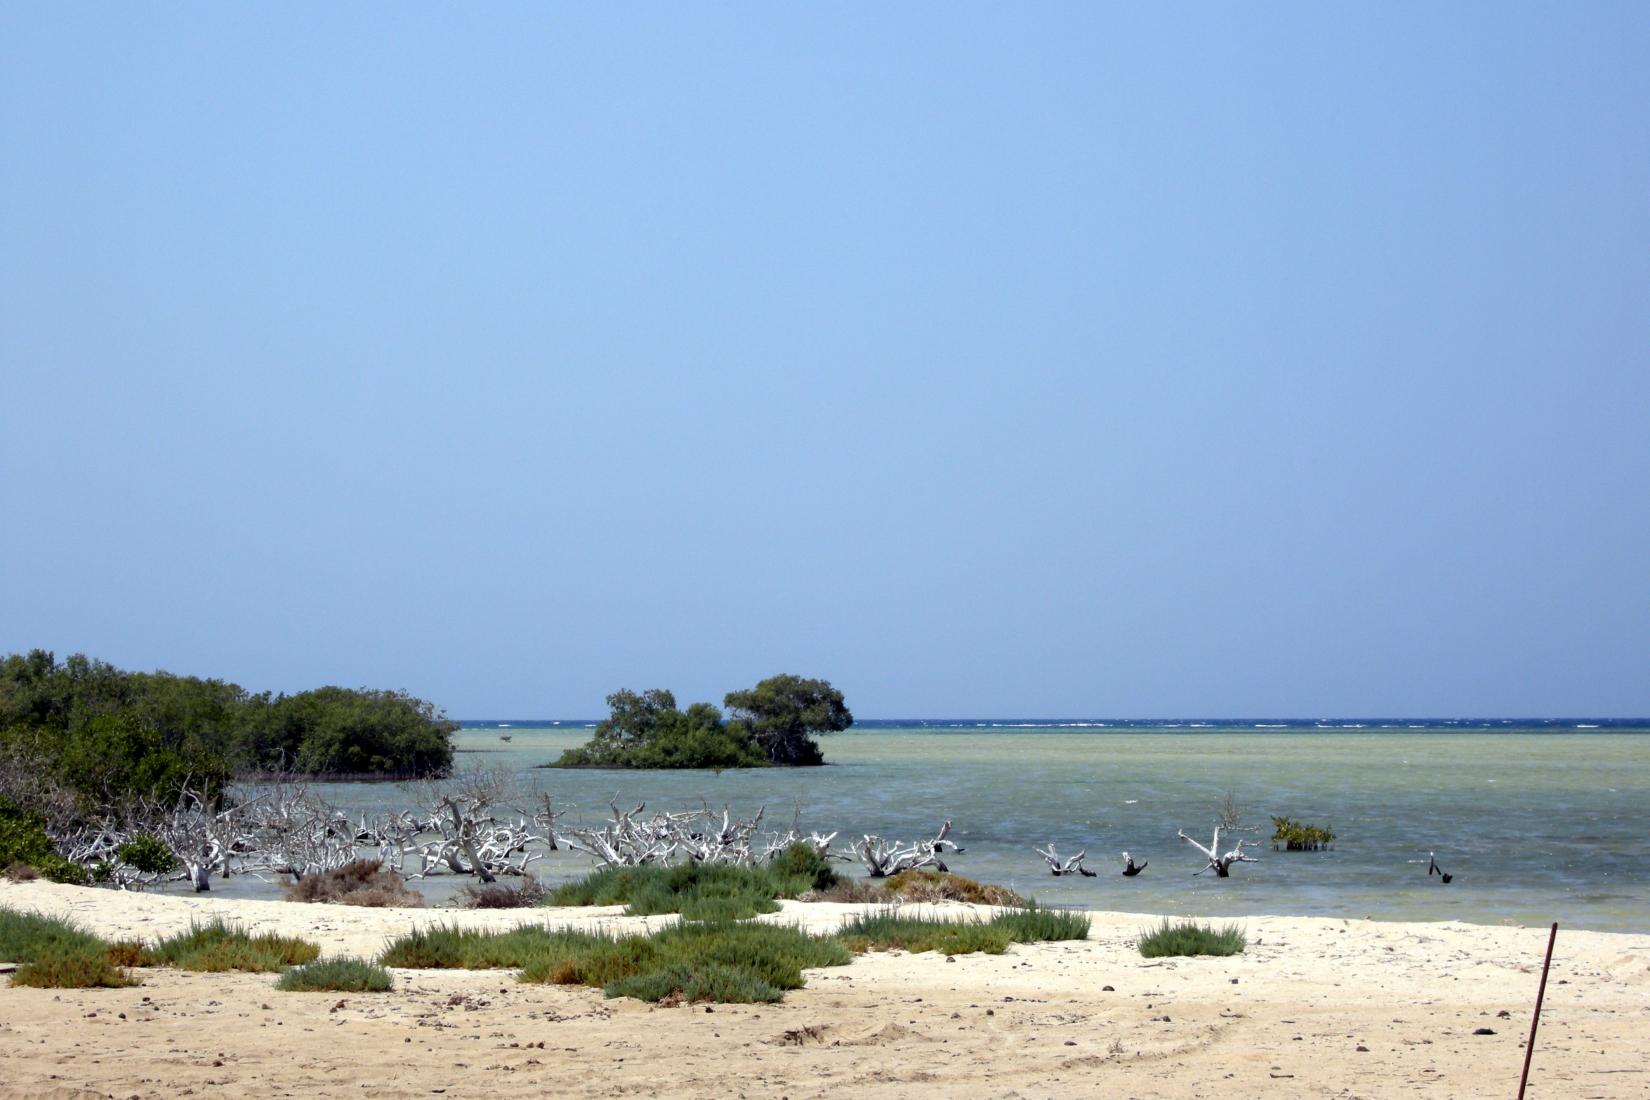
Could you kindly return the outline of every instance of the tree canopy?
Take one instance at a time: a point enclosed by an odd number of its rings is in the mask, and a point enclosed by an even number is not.
[[[37,650],[0,659],[0,748],[25,751],[45,762],[53,776],[95,802],[117,802],[128,797],[171,797],[183,783],[213,795],[238,772],[298,771],[321,776],[353,775],[422,777],[446,774],[452,767],[451,733],[455,728],[433,705],[400,692],[325,687],[292,695],[251,694],[238,685],[221,680],[157,673],[128,672],[76,653],[60,663],[51,652]]]
[[[598,724],[589,743],[563,753],[557,766],[655,769],[761,767],[768,762],[751,738],[725,724],[719,711],[709,703],[693,703],[684,711],[677,709],[673,692],[655,688],[639,694],[623,688],[607,697],[611,715]]]
[[[843,694],[826,680],[806,679],[790,674],[782,674],[762,680],[752,689],[730,692],[723,703],[733,714],[732,725],[744,727],[774,765],[819,765],[825,761],[813,735],[846,730],[853,722],[853,716],[845,704]]]
[[[729,693],[724,702],[736,715],[726,722],[718,709],[707,703],[696,703],[680,711],[670,690],[653,689],[640,693],[625,689],[607,697],[610,715],[597,726],[589,743],[564,752],[556,766],[630,768],[719,768],[815,765],[825,762],[813,734],[845,730],[853,721],[840,693],[826,681],[783,675],[764,680],[751,689]]]

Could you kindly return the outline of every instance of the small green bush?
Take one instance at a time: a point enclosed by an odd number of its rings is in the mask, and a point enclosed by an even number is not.
[[[175,868],[176,859],[172,851],[162,840],[150,833],[142,833],[120,845],[116,850],[116,856],[123,862],[140,872],[148,874],[163,874]]]
[[[141,984],[100,954],[71,954],[64,956],[44,959],[19,966],[12,976],[12,985],[39,988],[82,989],[89,988],[123,988]]]
[[[277,990],[295,992],[387,992],[393,987],[393,979],[387,970],[368,961],[355,958],[342,958],[313,962],[286,970],[274,985]]]
[[[268,933],[253,935],[236,925],[219,920],[203,925],[192,925],[189,931],[164,939],[143,953],[144,965],[166,965],[189,971],[218,972],[232,970],[275,972],[290,966],[310,962],[319,956],[319,947],[300,939]]]
[[[1333,847],[1335,836],[1333,829],[1294,821],[1287,817],[1273,815],[1271,819],[1276,829],[1272,838],[1274,851],[1281,846],[1288,851],[1313,851]]]
[[[827,890],[837,885],[841,879],[827,858],[812,845],[798,841],[791,844],[777,854],[769,864],[773,872],[785,880],[806,881],[808,885],[794,895],[785,896],[798,896],[808,890]]]
[[[1234,924],[1217,929],[1209,925],[1188,921],[1175,922],[1166,918],[1161,925],[1142,934],[1138,945],[1141,956],[1149,958],[1175,956],[1228,956],[1241,953],[1246,945],[1246,936],[1240,927]]]

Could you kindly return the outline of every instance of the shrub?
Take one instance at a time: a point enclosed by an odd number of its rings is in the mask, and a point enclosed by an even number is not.
[[[381,860],[357,860],[338,868],[308,876],[284,888],[285,900],[308,903],[329,903],[371,907],[423,907],[423,896],[407,886],[404,878],[399,873],[383,869]]]
[[[674,695],[666,689],[653,689],[640,694],[624,689],[607,697],[611,716],[598,724],[587,744],[565,751],[555,766],[659,769],[760,767],[769,764],[769,758],[745,726],[723,722],[721,713],[708,703],[694,703],[684,711],[677,709]]]
[[[334,992],[387,992],[393,987],[393,978],[385,969],[370,962],[354,958],[341,958],[330,960],[313,962],[286,970],[276,982],[275,988],[282,991],[305,992],[323,991]]]
[[[954,901],[997,906],[1024,906],[1026,900],[1014,890],[997,885],[983,884],[967,878],[946,872],[919,870],[907,870],[888,877],[885,885],[891,893],[904,900],[921,902]]]
[[[828,888],[808,891],[801,895],[801,900],[809,902],[828,902],[862,904],[892,904],[901,899],[889,891],[883,882],[887,880],[840,878],[837,883]]]
[[[53,849],[42,819],[8,798],[0,795],[0,864],[10,869],[13,865],[29,866],[52,882],[82,885],[89,881],[85,869],[61,856]]]
[[[121,988],[134,986],[140,983],[102,956],[94,954],[72,954],[66,956],[46,959],[21,965],[12,976],[12,985],[42,988],[82,989],[87,988]]]
[[[464,907],[472,909],[499,909],[535,907],[544,903],[548,893],[544,885],[531,876],[524,876],[519,884],[514,886],[498,883],[488,884],[480,886],[468,885],[463,889]]]
[[[141,941],[131,940],[121,940],[107,945],[104,954],[108,961],[114,965],[131,967],[147,965],[146,958],[146,948]]]
[[[803,880],[807,882],[806,891],[824,891],[836,886],[841,880],[828,859],[812,845],[798,841],[791,844],[777,854],[769,865],[776,874],[787,880]]]
[[[217,972],[232,970],[275,972],[289,966],[313,961],[320,954],[317,946],[302,940],[268,933],[253,935],[238,926],[218,920],[205,925],[192,925],[189,931],[162,940],[143,954],[144,962],[150,965],[167,965],[190,971]]]
[[[1281,844],[1286,851],[1313,851],[1333,847],[1335,835],[1332,829],[1294,821],[1287,817],[1273,815],[1271,819],[1276,829],[1271,839],[1275,851]]]
[[[1149,958],[1172,956],[1229,956],[1242,952],[1246,945],[1246,937],[1240,927],[1234,924],[1217,929],[1209,925],[1188,921],[1174,922],[1166,918],[1161,925],[1142,934],[1138,945],[1141,956]]]
[[[39,871],[31,865],[23,862],[14,862],[6,866],[2,874],[8,880],[14,882],[24,882],[37,880],[41,877]]]
[[[170,848],[159,838],[150,833],[141,833],[117,847],[116,855],[121,861],[141,872],[148,874],[163,874],[173,869],[177,861]]]

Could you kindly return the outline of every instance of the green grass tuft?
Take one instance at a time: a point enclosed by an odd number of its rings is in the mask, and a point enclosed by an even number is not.
[[[69,919],[0,908],[0,959],[18,963],[32,963],[64,958],[102,955],[108,946],[102,939],[82,929]]]
[[[192,925],[189,931],[165,939],[143,952],[143,964],[148,965],[164,965],[192,971],[217,972],[232,970],[275,972],[290,966],[310,962],[319,956],[319,947],[304,940],[267,933],[254,935],[235,925],[218,919],[204,925]]]
[[[748,970],[716,963],[695,966],[679,965],[613,981],[603,988],[607,997],[631,997],[653,1003],[662,1001],[736,1003],[769,1003],[781,1000],[783,991],[756,977]]]
[[[997,914],[989,921],[992,926],[1008,930],[1014,942],[1025,943],[1076,940],[1086,939],[1091,928],[1091,919],[1088,914],[1078,911],[1041,908],[1035,901],[1027,903],[1025,908]]]
[[[575,882],[562,885],[550,894],[548,904],[560,906],[625,905],[631,916],[679,913],[687,920],[741,919],[778,910],[777,898],[797,898],[833,873],[807,857],[810,853],[783,853],[777,861],[755,866],[691,863],[669,866],[603,867]]]
[[[387,970],[368,961],[354,958],[341,958],[330,960],[313,962],[286,970],[276,982],[275,988],[280,991],[301,992],[387,992],[393,988],[393,979]]]
[[[904,950],[915,953],[933,951],[949,954],[987,953],[1000,955],[1014,939],[1010,929],[979,920],[952,921],[926,918],[905,914],[893,909],[887,909],[858,914],[845,923],[837,933],[837,938],[855,953],[877,950]]]
[[[48,958],[21,965],[12,976],[12,985],[39,988],[84,989],[89,988],[123,988],[138,985],[138,981],[100,954],[73,954]]]
[[[1240,926],[1233,924],[1218,928],[1189,921],[1174,922],[1166,918],[1161,925],[1142,934],[1138,945],[1141,956],[1149,958],[1172,956],[1228,956],[1241,953],[1246,945],[1246,937]]]

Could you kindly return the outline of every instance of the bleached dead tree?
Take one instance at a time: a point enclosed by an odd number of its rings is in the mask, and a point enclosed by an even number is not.
[[[536,823],[518,812],[516,822],[501,821],[496,812],[518,796],[513,775],[504,768],[461,773],[447,780],[427,781],[412,788],[427,815],[412,821],[422,832],[409,837],[404,834],[394,837],[402,851],[418,855],[419,869],[406,877],[421,878],[444,866],[454,874],[474,875],[491,884],[499,874],[520,875],[543,854],[532,847],[547,841],[533,829]],[[425,832],[436,834],[432,840],[421,839]]]
[[[1229,877],[1231,864],[1238,862],[1249,862],[1258,863],[1259,861],[1243,854],[1244,840],[1240,838],[1233,849],[1223,855],[1218,853],[1222,827],[1216,824],[1210,846],[1206,847],[1187,835],[1182,831],[1177,831],[1179,837],[1192,845],[1205,855],[1208,862],[1205,867],[1194,873],[1194,876],[1210,869],[1215,870],[1218,877]]]
[[[611,818],[600,828],[571,829],[561,843],[572,849],[586,852],[607,865],[632,866],[653,863],[669,864],[679,857],[692,862],[751,864],[757,859],[754,837],[766,810],[760,809],[749,819],[737,818],[725,807],[719,816],[707,806],[700,810],[677,813],[659,812],[642,819],[645,802],[626,812],[610,799]]]
[[[946,820],[934,838],[907,845],[898,841],[891,842],[873,834],[866,834],[860,842],[849,849],[850,854],[864,864],[870,877],[879,878],[905,871],[932,866],[943,872],[949,870],[938,854],[946,849],[961,853],[964,849],[947,839],[952,827],[952,821]]]
[[[1061,860],[1052,842],[1050,842],[1045,850],[1032,849],[1035,853],[1043,858],[1048,864],[1052,875],[1057,877],[1074,874],[1086,877],[1095,877],[1098,873],[1088,869],[1083,865],[1087,850],[1081,851],[1074,856]]]

